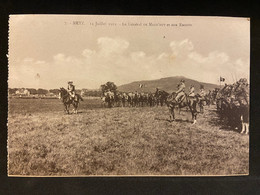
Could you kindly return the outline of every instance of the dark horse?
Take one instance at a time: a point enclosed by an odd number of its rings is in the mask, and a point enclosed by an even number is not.
[[[74,108],[73,110],[76,115],[78,111],[78,107],[80,100],[83,101],[83,99],[79,94],[75,94],[74,100],[73,98],[72,100],[68,92],[65,88],[61,87],[63,88],[60,88],[59,97],[59,99],[61,99],[63,103],[65,108],[65,111],[68,115],[69,113],[69,108],[71,104],[72,104]]]
[[[158,90],[155,92],[155,96],[157,104],[158,106],[160,104],[162,107],[164,103],[166,103],[167,98],[169,94],[166,92],[162,90]]]
[[[176,92],[171,93],[173,94],[168,95],[166,102],[167,105],[170,112],[170,120],[175,120],[175,115],[174,110],[176,106],[178,106],[180,110],[180,108],[188,107],[192,115],[193,124],[195,124],[197,119],[197,108],[196,110],[197,102],[198,102],[197,98],[191,97],[190,97],[186,94],[182,97],[180,102],[176,102],[175,98],[177,94],[176,93]]]

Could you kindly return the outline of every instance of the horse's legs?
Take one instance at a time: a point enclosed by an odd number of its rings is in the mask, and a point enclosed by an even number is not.
[[[243,120],[245,128],[245,131],[247,135],[249,132],[249,112],[248,108],[244,107],[246,108],[243,108],[242,113],[243,111],[243,115],[241,116],[243,116]]]
[[[249,134],[249,123],[245,123],[246,133],[247,134]]]
[[[245,128],[245,123],[243,121],[243,115],[242,114],[240,120],[241,118],[242,127],[241,134],[243,134],[244,133],[246,129]]]
[[[193,115],[193,124],[196,124],[197,120],[197,113],[194,112]]]
[[[191,106],[190,105],[188,106],[190,110],[192,116],[193,124],[195,124],[194,115],[193,111]]]
[[[242,135],[245,131],[245,125],[242,121],[242,129],[241,133]]]
[[[77,107],[75,107],[74,113],[77,114],[78,112]]]
[[[78,108],[79,102],[75,103],[74,107],[74,111],[76,111],[73,113],[77,114],[78,112]]]
[[[201,100],[200,105],[200,113],[204,113],[204,111],[203,102]]]
[[[67,113],[69,114],[70,103],[69,105],[68,103],[67,108]]]
[[[64,112],[67,113],[67,107],[64,103]]]
[[[191,102],[191,105],[189,105],[189,108],[191,112],[192,116],[193,124],[196,124],[197,120],[196,122],[197,118],[197,113],[196,106],[195,102]]]
[[[69,105],[65,105],[65,111],[68,115],[69,113]]]
[[[194,123],[193,123],[194,125],[197,121],[197,103],[195,102],[193,102],[193,109],[194,119]]]
[[[175,119],[174,106],[172,107],[173,106],[169,106],[170,117],[170,121],[174,121]]]
[[[170,107],[169,110],[169,115],[170,121],[174,120],[172,118],[172,112]]]

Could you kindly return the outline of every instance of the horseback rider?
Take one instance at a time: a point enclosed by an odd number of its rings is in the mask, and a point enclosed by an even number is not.
[[[191,85],[189,89],[189,95],[187,96],[191,97],[195,97],[195,90],[194,85]]]
[[[73,100],[75,99],[75,85],[73,85],[73,81],[70,80],[68,83],[68,88],[67,89],[70,96],[70,99]]]
[[[242,87],[241,88],[240,90],[244,91],[245,99],[246,103],[249,104],[249,86],[248,82],[246,78],[241,78],[238,82],[238,86]]]
[[[205,89],[204,91],[204,86],[202,85],[200,85],[200,92],[199,93],[200,97],[204,98],[206,94]]]
[[[184,93],[185,87],[185,80],[182,79],[179,84],[178,86],[178,90],[176,91],[176,95],[177,94],[175,99],[177,103],[178,102],[179,102],[181,98],[182,97],[186,94]]]
[[[246,78],[242,78],[237,82],[241,85],[246,86],[248,83]]]
[[[156,86],[156,90],[155,94],[157,94],[159,92],[159,88],[157,87]]]

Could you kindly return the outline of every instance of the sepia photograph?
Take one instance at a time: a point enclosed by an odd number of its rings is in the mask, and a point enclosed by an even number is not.
[[[8,86],[8,177],[64,177],[125,176],[233,176],[249,175],[249,157],[250,51],[250,19],[241,17],[172,16],[74,15],[27,15],[9,15]]]

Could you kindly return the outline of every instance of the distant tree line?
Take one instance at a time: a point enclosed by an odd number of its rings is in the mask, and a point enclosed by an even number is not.
[[[16,95],[22,94],[25,90],[29,91],[29,94],[32,95],[51,95],[49,94],[58,95],[59,93],[59,89],[50,89],[50,90],[39,88],[40,89],[28,88],[9,88],[8,91],[10,95],[13,95],[18,94]],[[76,93],[81,95],[84,96],[89,96],[100,97],[102,94],[101,90],[91,90],[84,89],[80,90],[76,90]]]

